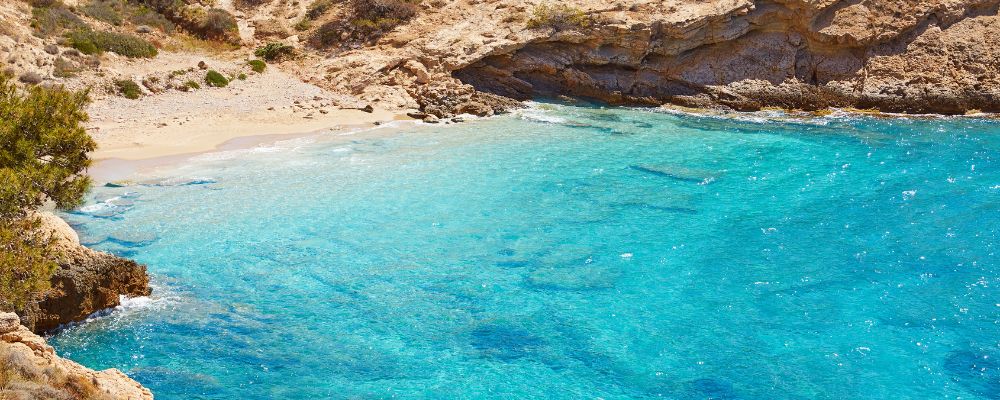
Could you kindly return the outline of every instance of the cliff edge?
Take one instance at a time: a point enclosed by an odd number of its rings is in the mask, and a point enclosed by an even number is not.
[[[152,400],[153,396],[149,390],[116,369],[94,371],[72,361],[58,357],[44,339],[31,332],[27,327],[20,325],[17,315],[12,313],[0,313],[0,398],[9,399],[84,400],[96,399],[109,400]]]

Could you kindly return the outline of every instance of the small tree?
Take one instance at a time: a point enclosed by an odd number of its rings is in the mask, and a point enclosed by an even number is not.
[[[91,164],[87,154],[97,146],[81,125],[88,117],[84,109],[88,99],[86,92],[72,92],[59,88],[34,87],[23,90],[16,88],[9,75],[0,73],[0,309],[20,308],[35,295],[46,289],[56,265],[52,260],[54,252],[46,239],[36,233],[39,222],[29,217],[30,212],[49,200],[62,209],[79,206],[92,181],[81,173]]]

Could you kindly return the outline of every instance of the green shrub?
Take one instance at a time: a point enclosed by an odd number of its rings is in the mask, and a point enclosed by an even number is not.
[[[0,196],[0,309],[7,311],[21,308],[48,287],[51,276],[56,267],[51,256],[56,252],[47,240],[33,234],[39,222],[29,217],[31,211],[50,201],[63,210],[80,204],[91,180],[82,172],[91,164],[86,154],[97,147],[82,125],[87,119],[85,109],[88,95],[62,89],[37,86],[22,90],[18,89],[7,74],[0,73],[0,144]]]
[[[66,35],[71,47],[75,48],[85,54],[96,54],[106,51],[110,51],[129,58],[148,58],[157,56],[157,50],[151,43],[137,36],[112,32],[85,30],[77,30]]]
[[[39,222],[34,219],[26,219],[6,220],[0,219],[0,311],[11,311],[23,309],[27,303],[50,287],[50,280],[57,267],[56,263],[52,261],[54,252],[49,242],[35,234],[29,233],[37,230]],[[0,172],[0,177],[4,176],[5,172]]]
[[[213,87],[226,87],[230,81],[220,73],[214,70],[210,70],[206,73],[205,80],[206,84]]]
[[[15,86],[8,75],[0,73],[0,143],[9,144],[0,147],[0,205],[0,220],[23,216],[24,210],[36,208],[51,198],[59,208],[78,206],[90,182],[89,178],[78,174],[91,163],[85,154],[95,149],[95,145],[81,124],[88,119],[84,109],[88,99],[86,93],[69,92],[63,89],[37,86],[21,92]]]
[[[532,29],[543,28],[553,28],[558,30],[587,28],[593,25],[594,21],[592,17],[579,8],[567,6],[562,4],[554,5],[541,4],[535,7],[532,15],[527,24],[528,28]]]
[[[199,89],[201,88],[200,84],[193,80],[187,80],[189,81],[185,82],[184,86],[190,89]]]
[[[123,22],[122,14],[126,5],[120,0],[93,0],[80,8],[84,15],[119,27]]]
[[[264,61],[255,59],[256,60],[252,60],[248,61],[248,64],[254,72],[258,73],[262,73],[264,72],[266,68],[266,64]]]
[[[31,26],[39,37],[49,37],[62,34],[65,30],[89,29],[87,24],[72,12],[58,3],[50,7],[37,7],[32,10],[32,15]]]
[[[134,100],[140,98],[143,94],[142,90],[137,83],[129,79],[124,80],[117,80],[114,82],[117,93],[125,98]]]
[[[247,75],[244,73],[240,73],[237,77],[237,79],[241,80],[245,80],[247,79]]]
[[[255,50],[255,55],[268,61],[272,61],[280,58],[284,56],[293,54],[294,48],[288,45],[276,42],[271,42],[264,46],[260,47]]]

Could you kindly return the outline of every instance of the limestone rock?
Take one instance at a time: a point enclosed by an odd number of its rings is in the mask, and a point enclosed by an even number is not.
[[[88,389],[104,395],[104,398],[119,400],[153,400],[153,395],[149,390],[116,369],[96,371],[87,368],[75,362],[59,357],[43,338],[33,333],[24,326],[17,325],[0,335],[0,353],[3,363],[0,367],[0,373],[9,369],[17,371],[24,378],[16,385],[0,387],[0,398],[72,398],[73,394],[82,389]],[[8,329],[7,323],[19,320],[15,313],[0,314],[0,333]],[[41,373],[41,371],[53,371],[57,373]]]
[[[45,332],[74,321],[80,321],[99,311],[119,306],[121,296],[135,297],[150,295],[149,279],[145,267],[132,261],[109,254],[92,250],[80,245],[79,238],[75,231],[63,220],[51,213],[37,213],[38,218],[42,221],[41,231],[50,238],[64,255],[57,260],[59,267],[52,279],[52,288],[40,301],[23,311],[25,325],[37,332]]]
[[[12,313],[0,313],[0,335],[15,331],[20,325],[20,321],[16,314]]]

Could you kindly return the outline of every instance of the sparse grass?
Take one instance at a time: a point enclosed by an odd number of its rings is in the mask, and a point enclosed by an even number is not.
[[[92,0],[78,9],[83,12],[83,14],[95,19],[101,21],[117,26],[122,25],[123,21],[124,3],[120,0]]]
[[[356,19],[366,19],[376,21],[383,19],[394,19],[400,21],[404,21],[413,17],[419,9],[418,5],[420,1],[396,0],[352,0],[351,5],[352,11]]]
[[[226,87],[230,81],[220,73],[214,70],[210,70],[206,73],[205,80],[206,84],[212,87]]]
[[[254,53],[256,56],[268,61],[273,61],[283,57],[294,53],[294,48],[284,44],[276,42],[272,42],[264,46],[257,48]]]
[[[345,31],[343,24],[337,21],[331,21],[320,26],[312,35],[310,39],[312,45],[318,47],[324,47],[332,45],[341,40],[342,32]]]
[[[129,58],[149,58],[157,56],[157,49],[149,42],[144,39],[133,35],[111,32],[87,30],[79,30],[68,33],[66,36],[71,46],[85,54],[98,54],[106,51],[110,51]]]
[[[210,39],[223,40],[232,39],[237,30],[237,20],[227,11],[222,9],[214,8],[208,10],[199,26],[199,33]]]
[[[81,68],[74,62],[62,57],[58,57],[54,62],[54,67],[53,76],[61,78],[68,78],[76,76],[77,73],[81,71]]]
[[[134,100],[139,98],[144,94],[138,84],[133,81],[129,79],[123,80],[116,80],[114,83],[117,93],[125,98]]]
[[[594,24],[593,18],[581,9],[561,4],[556,5],[542,4],[535,7],[531,17],[528,21],[527,25],[529,29],[548,28],[553,28],[559,30],[588,28]]]
[[[20,75],[18,79],[21,82],[27,84],[36,85],[42,82],[43,80],[42,76],[36,72],[27,72]]]
[[[239,46],[231,43],[213,40],[209,40],[203,39],[182,33],[179,33],[172,36],[173,40],[164,43],[163,50],[182,52],[195,52],[222,53],[239,49]]]
[[[306,14],[306,18],[311,19],[316,19],[322,16],[333,6],[334,2],[331,0],[315,0],[308,8]]]
[[[304,18],[294,25],[294,29],[301,32],[310,29],[312,26],[312,21],[308,19]]]
[[[385,33],[414,17],[420,9],[420,0],[350,0],[348,10],[349,14],[347,23],[339,21],[331,21],[320,26],[310,37],[310,44],[315,47],[326,47],[341,42],[351,43],[364,42],[372,43]]]
[[[190,89],[200,89],[201,87],[199,83],[193,80],[187,80],[189,81],[185,82],[184,86]]]
[[[266,0],[237,0],[234,2],[237,7],[246,8],[251,8],[256,7],[266,2]]]
[[[56,3],[50,6],[36,6],[32,11],[32,15],[31,26],[34,30],[36,35],[42,37],[49,37],[61,35],[64,31],[69,30],[87,29],[88,25],[75,14],[60,3]]]
[[[3,346],[0,350],[0,399],[67,399],[90,400],[105,400],[110,399],[92,381],[81,376],[70,376],[58,369],[51,367],[44,368],[37,365],[29,357]]]
[[[167,34],[172,34],[175,29],[175,25],[163,15],[145,6],[141,5],[131,10],[130,21],[135,24],[148,26],[156,28]]]

